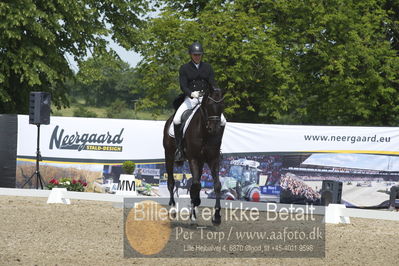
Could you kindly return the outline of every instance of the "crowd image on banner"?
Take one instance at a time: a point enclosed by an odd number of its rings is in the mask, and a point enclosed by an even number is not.
[[[280,182],[284,200],[299,203],[320,203],[322,191],[322,185],[323,181],[337,181],[342,183],[342,203],[351,206],[378,206],[385,203],[388,199],[390,187],[398,184],[399,178],[399,172],[375,169],[367,169],[321,165],[308,165],[306,161],[295,167],[288,167],[281,170],[282,177]],[[371,159],[378,160],[377,156],[369,157],[369,164],[363,167],[369,167],[374,164]],[[336,156],[330,155],[325,155],[324,157],[336,158]]]
[[[308,185],[302,180],[295,176],[289,173],[287,173],[281,178],[280,183],[281,189],[289,194],[289,202],[302,203],[312,203],[316,204],[320,202],[321,196],[317,188],[314,189]]]

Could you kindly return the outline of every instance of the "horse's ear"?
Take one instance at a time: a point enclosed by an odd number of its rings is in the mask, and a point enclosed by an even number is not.
[[[221,96],[224,95],[224,90],[218,87],[212,87],[212,92],[216,92],[220,94]]]
[[[211,92],[216,92],[222,90],[218,87],[212,86],[211,88]]]

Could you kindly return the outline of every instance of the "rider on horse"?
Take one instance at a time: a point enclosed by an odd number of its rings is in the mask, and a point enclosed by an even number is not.
[[[175,161],[180,162],[185,160],[183,152],[182,139],[183,132],[181,126],[181,117],[184,112],[189,109],[193,109],[198,104],[202,102],[203,94],[209,90],[209,85],[212,88],[216,88],[216,83],[214,77],[214,72],[210,64],[202,61],[202,56],[204,53],[201,43],[195,42],[189,47],[188,51],[192,60],[188,63],[182,65],[179,71],[179,75],[180,87],[185,96],[184,101],[177,110],[173,119],[176,148]],[[222,113],[221,120],[221,126],[225,127],[226,120]]]

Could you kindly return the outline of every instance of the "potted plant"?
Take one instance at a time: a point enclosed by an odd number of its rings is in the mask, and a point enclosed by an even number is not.
[[[132,161],[125,161],[122,166],[122,168],[125,174],[132,175],[135,169],[135,163]]]

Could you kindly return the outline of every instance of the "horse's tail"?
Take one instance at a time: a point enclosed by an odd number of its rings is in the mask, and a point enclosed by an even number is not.
[[[165,160],[169,160],[172,164],[173,157],[174,159],[175,146],[174,142],[175,142],[173,138],[169,136],[168,132],[171,125],[172,124],[173,116],[171,116],[166,122],[164,127],[164,131],[163,133],[164,135],[163,140],[163,144],[165,151]],[[173,161],[174,164],[179,167],[183,165],[184,161],[180,162]]]

